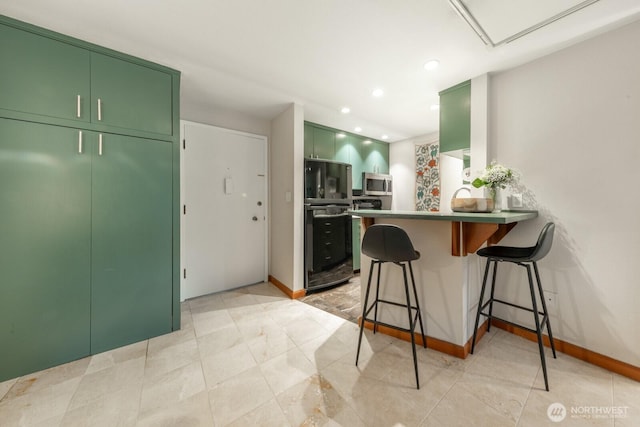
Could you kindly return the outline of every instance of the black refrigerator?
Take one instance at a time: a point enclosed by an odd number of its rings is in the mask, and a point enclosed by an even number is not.
[[[316,159],[305,159],[305,289],[309,292],[347,282],[353,275],[353,260],[351,216],[348,211],[351,207],[352,199],[351,165],[346,163]]]

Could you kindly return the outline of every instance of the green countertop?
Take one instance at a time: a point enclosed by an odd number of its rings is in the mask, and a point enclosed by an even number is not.
[[[412,219],[460,222],[481,223],[508,224],[535,218],[539,215],[537,211],[505,211],[489,213],[464,213],[460,212],[444,213],[438,212],[416,211],[384,210],[351,210],[349,213],[356,216],[372,218]]]

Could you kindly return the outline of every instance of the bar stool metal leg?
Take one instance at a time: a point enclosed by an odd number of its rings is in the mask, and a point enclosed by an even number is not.
[[[413,288],[414,297],[415,299],[418,317],[423,345],[424,348],[427,348],[427,344],[426,339],[424,332],[423,323],[421,315],[421,309],[419,303],[415,281],[414,275],[411,262],[408,262],[409,267],[410,275]]]
[[[375,261],[371,262],[369,276],[368,280],[365,294],[365,298],[362,304],[362,314],[359,335],[357,351],[356,360],[355,364],[358,365],[359,356],[361,345],[362,338],[364,330],[364,324],[367,312],[368,312],[367,308],[370,291],[371,283]],[[378,304],[375,301],[374,304]]]
[[[539,273],[537,263],[533,261],[534,270],[538,287],[540,297],[543,308],[544,313],[546,320],[546,324],[547,330],[549,337],[550,344],[554,358],[557,358],[553,336],[550,323],[548,309],[547,311],[546,301],[542,287]]]
[[[479,301],[477,311],[472,342],[471,353],[472,355],[474,352],[479,324],[484,298],[489,269],[490,268],[491,260],[487,259],[484,272],[483,279]],[[489,321],[490,324],[490,318]]]
[[[374,261],[377,263],[378,267],[377,271],[376,294],[375,299],[374,318],[373,333],[376,334],[378,325],[377,321],[379,294],[380,284],[381,270],[381,266],[383,262],[379,261]]]
[[[416,380],[417,389],[419,389],[419,379],[418,370],[416,349],[415,342],[415,322],[413,318],[412,312],[410,295],[409,290],[407,277],[406,266],[403,262],[400,264],[401,268],[402,266],[407,308],[409,324],[409,332],[411,337],[411,341],[413,357]]]
[[[493,310],[493,306],[495,290],[495,286],[497,271],[498,262],[497,260],[493,260],[493,272],[491,288],[490,294],[489,313],[487,329],[487,332],[491,331],[490,330]]]
[[[544,351],[543,339],[542,336],[539,316],[536,299],[531,272],[531,267],[527,263],[526,265],[520,264],[526,267],[528,277],[532,303],[534,317],[536,328],[536,332],[541,361],[545,383],[545,387],[546,391],[549,391],[548,381]]]

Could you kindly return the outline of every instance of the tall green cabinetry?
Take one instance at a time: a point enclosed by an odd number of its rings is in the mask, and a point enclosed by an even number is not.
[[[179,329],[179,77],[177,71],[0,16],[0,219],[0,367],[0,381]]]
[[[470,149],[470,129],[471,107],[471,81],[466,81],[440,92],[440,118],[439,122],[440,132],[440,152],[446,152],[458,150]]]

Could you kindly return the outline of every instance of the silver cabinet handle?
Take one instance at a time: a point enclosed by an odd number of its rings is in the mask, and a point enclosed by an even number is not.
[[[103,135],[101,134],[99,134],[98,151],[98,155],[101,156],[102,156],[103,152]]]
[[[82,131],[79,131],[78,134],[78,153],[81,154],[82,154],[83,142],[83,136]]]
[[[76,104],[77,110],[77,118],[81,118],[81,96],[79,95],[77,95],[77,106]]]
[[[102,102],[100,98],[98,98],[97,103],[97,111],[98,121],[101,121],[102,119]]]

